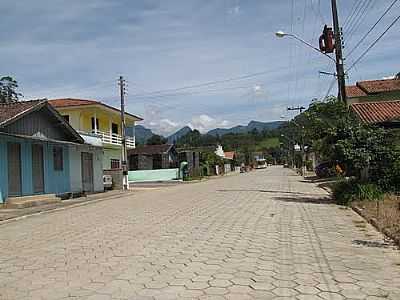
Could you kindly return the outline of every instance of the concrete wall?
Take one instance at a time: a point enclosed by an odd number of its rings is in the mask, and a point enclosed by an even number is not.
[[[112,188],[116,190],[121,190],[123,187],[123,176],[122,169],[116,169],[114,170],[104,170],[103,173],[105,175],[111,175],[112,177],[113,183]]]
[[[71,180],[70,178],[72,192],[81,192],[83,188],[82,187],[82,180],[81,157],[81,152],[88,152],[93,154],[93,178],[94,192],[100,192],[104,190],[103,181],[103,149],[101,148],[85,145],[81,145],[79,146],[69,146],[70,156],[70,168]]]
[[[149,170],[129,171],[128,174],[129,182],[141,182],[162,181],[168,181],[177,179],[179,176],[179,169],[159,169],[157,170]]]
[[[21,144],[21,186],[22,192],[21,196],[33,195],[33,182],[32,177],[36,174],[32,174],[32,144],[35,143],[43,145],[44,175],[44,186],[46,194],[60,194],[70,192],[71,188],[70,181],[70,167],[68,146],[61,144],[35,141],[27,139],[12,137],[7,137],[0,134],[0,203],[3,203],[8,196],[8,159],[7,142],[16,142]],[[63,147],[63,170],[54,170],[53,157],[53,147]]]

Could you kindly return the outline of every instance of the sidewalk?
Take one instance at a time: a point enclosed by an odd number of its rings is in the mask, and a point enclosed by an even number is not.
[[[101,193],[92,194],[82,197],[72,199],[62,200],[61,202],[52,204],[38,206],[19,209],[14,209],[0,208],[0,224],[11,220],[42,213],[57,210],[63,209],[68,207],[72,207],[85,205],[96,202],[110,199],[115,198],[119,196],[124,196],[128,194],[131,194],[135,191],[131,190],[127,191],[117,190],[114,190]]]

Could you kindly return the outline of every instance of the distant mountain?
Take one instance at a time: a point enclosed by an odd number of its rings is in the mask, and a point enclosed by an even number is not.
[[[168,137],[167,139],[169,144],[174,144],[178,139],[192,131],[192,130],[189,126],[185,126],[173,134]]]
[[[264,130],[272,130],[277,128],[285,122],[281,121],[265,122],[254,121],[250,121],[248,125],[246,126],[241,126],[241,125],[230,128],[229,129],[221,128],[214,129],[209,131],[207,134],[215,136],[219,135],[220,136],[227,134],[231,134],[246,133],[250,132],[255,129],[256,129],[260,132]]]
[[[149,129],[141,125],[137,125],[135,126],[135,130],[136,142],[139,144],[145,144],[149,138],[151,138],[154,134],[151,129]]]

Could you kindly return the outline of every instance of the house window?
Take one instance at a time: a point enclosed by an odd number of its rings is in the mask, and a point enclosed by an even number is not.
[[[64,115],[62,116],[67,123],[69,123],[69,115]]]
[[[99,120],[97,117],[96,120],[93,116],[91,119],[91,126],[93,131],[97,128],[98,131],[99,129]],[[96,127],[95,124],[95,120],[96,122]]]
[[[114,134],[118,134],[118,124],[114,123],[112,123],[112,133]]]
[[[119,169],[120,167],[120,160],[118,159],[111,159],[111,169]]]
[[[53,158],[54,170],[57,171],[63,171],[63,148],[61,147],[54,147],[53,150]]]

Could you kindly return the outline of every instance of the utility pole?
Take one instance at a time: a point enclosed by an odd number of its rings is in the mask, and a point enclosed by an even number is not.
[[[340,100],[346,103],[346,93],[344,65],[342,50],[342,46],[341,29],[339,25],[339,21],[337,9],[337,5],[336,0],[331,0],[332,11],[335,42],[336,63],[336,67],[338,84],[338,95]]]
[[[121,105],[120,109],[121,113],[121,133],[122,141],[121,139],[122,144],[121,163],[123,174],[123,190],[128,190],[128,178],[127,157],[126,139],[125,130],[125,81],[122,76],[120,76],[119,81],[120,91]]]

